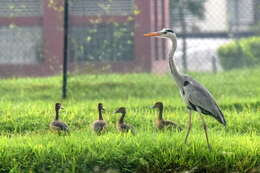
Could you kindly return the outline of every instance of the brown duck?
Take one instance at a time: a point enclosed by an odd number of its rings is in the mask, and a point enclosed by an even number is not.
[[[125,107],[121,107],[114,113],[121,113],[121,116],[119,120],[118,119],[117,127],[120,132],[128,132],[130,131],[134,134],[135,133],[133,128],[132,126],[125,123],[124,124],[124,120],[126,113],[126,109]]]
[[[54,130],[58,131],[59,135],[61,131],[68,132],[69,132],[69,128],[68,128],[67,124],[66,124],[63,122],[59,120],[59,113],[60,109],[63,109],[62,105],[60,103],[56,103],[55,106],[55,117],[54,121],[50,123],[50,127],[53,131]]]
[[[103,108],[103,104],[101,103],[99,103],[98,106],[98,111],[99,115],[98,120],[96,120],[93,124],[93,129],[96,133],[100,133],[105,130],[105,129],[107,125],[107,124],[103,119],[102,115],[102,111],[106,110]]]
[[[153,108],[157,108],[159,111],[158,116],[155,122],[156,126],[158,129],[171,128],[177,128],[179,132],[180,131],[183,129],[181,127],[174,122],[173,121],[165,120],[164,120],[162,116],[163,112],[163,103],[161,102],[156,102],[153,107]]]

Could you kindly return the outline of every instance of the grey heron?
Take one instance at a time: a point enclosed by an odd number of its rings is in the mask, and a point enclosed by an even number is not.
[[[192,125],[192,111],[195,111],[199,113],[203,126],[209,150],[211,150],[211,147],[209,143],[207,130],[207,126],[204,119],[202,114],[211,116],[219,122],[225,126],[226,126],[226,121],[223,114],[220,109],[212,95],[207,89],[198,82],[189,76],[181,73],[177,70],[174,60],[174,54],[176,50],[177,46],[177,38],[175,32],[171,29],[165,28],[161,30],[156,32],[151,32],[143,35],[149,37],[154,37],[167,38],[171,41],[172,45],[169,55],[169,64],[172,76],[175,80],[180,92],[181,96],[186,104],[189,111],[188,130],[185,139],[185,144],[186,144]]]

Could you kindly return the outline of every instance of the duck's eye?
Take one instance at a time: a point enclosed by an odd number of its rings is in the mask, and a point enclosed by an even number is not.
[[[164,32],[163,33],[163,34],[167,34],[167,31],[166,31]]]

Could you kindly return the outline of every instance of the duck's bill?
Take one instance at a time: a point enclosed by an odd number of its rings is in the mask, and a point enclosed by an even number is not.
[[[157,32],[150,32],[152,33],[147,33],[143,35],[146,37],[151,37],[156,36],[160,36],[161,34]]]

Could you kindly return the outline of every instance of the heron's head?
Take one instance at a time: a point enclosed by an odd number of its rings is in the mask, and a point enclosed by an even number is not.
[[[98,103],[98,110],[103,111],[105,110],[102,103]]]
[[[55,106],[55,110],[58,111],[61,109],[63,109],[63,108],[61,104],[62,103],[56,103]]]
[[[176,34],[175,33],[172,29],[168,28],[164,28],[161,30],[156,32],[152,32],[144,34],[145,37],[153,37],[168,38],[176,38]]]
[[[120,107],[120,109],[119,107],[115,113],[124,113],[125,114],[126,112],[126,108],[124,107]]]

